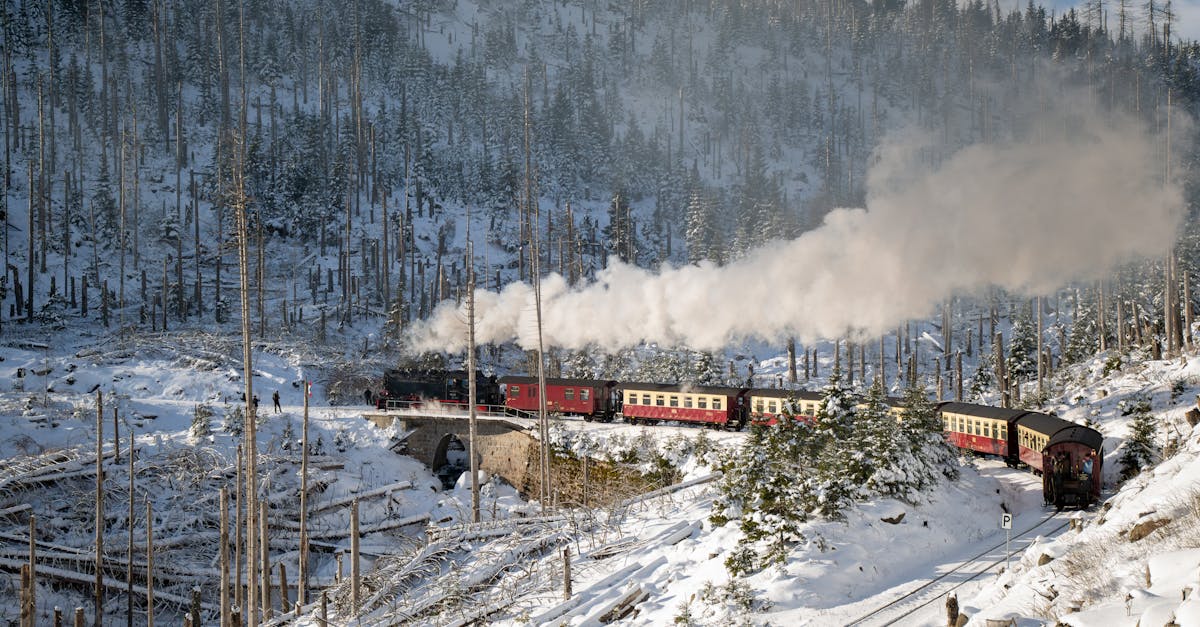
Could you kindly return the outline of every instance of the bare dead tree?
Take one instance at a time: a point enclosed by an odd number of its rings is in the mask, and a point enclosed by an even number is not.
[[[96,428],[96,471],[95,500],[95,572],[94,595],[95,606],[94,619],[94,627],[103,627],[103,603],[104,597],[103,574],[103,534],[104,526],[103,505],[104,491],[103,453],[103,406],[102,391],[96,390],[96,407],[97,411]]]
[[[237,226],[242,337],[243,345],[243,374],[245,381],[246,441],[245,452],[246,463],[245,480],[245,495],[247,503],[246,526],[246,541],[247,603],[244,610],[246,627],[257,627],[259,616],[258,582],[260,570],[256,519],[258,512],[257,489],[257,478],[256,407],[254,403],[253,372],[251,345],[251,321],[248,252],[248,242],[249,232],[243,169],[245,163],[235,156],[233,205],[236,215]]]

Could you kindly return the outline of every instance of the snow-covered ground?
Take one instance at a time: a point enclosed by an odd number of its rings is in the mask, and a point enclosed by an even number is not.
[[[989,618],[1015,618],[1020,625],[1059,621],[1069,625],[1200,624],[1193,596],[1200,584],[1200,441],[1182,419],[1200,383],[1200,359],[1137,363],[1102,377],[1102,359],[1072,374],[1083,385],[1072,389],[1058,412],[1069,419],[1090,420],[1106,435],[1106,502],[1089,511],[1056,513],[1042,505],[1039,478],[988,459],[965,459],[962,477],[913,503],[884,499],[868,501],[847,512],[846,521],[811,521],[785,563],[747,577],[731,578],[723,562],[737,542],[737,525],[713,526],[712,450],[741,445],[746,435],[669,426],[645,427],[563,420],[553,430],[554,441],[576,453],[615,458],[631,450],[652,450],[679,467],[686,488],[599,510],[554,512],[550,517],[500,481],[485,477],[483,527],[467,525],[470,498],[466,475],[445,492],[427,467],[388,449],[397,433],[369,425],[355,406],[330,406],[324,398],[319,360],[300,350],[273,345],[255,353],[256,391],[263,400],[260,445],[267,477],[264,492],[272,503],[272,559],[295,577],[296,529],[288,520],[296,511],[303,380],[314,379],[310,440],[315,451],[313,528],[322,549],[314,552],[313,584],[331,591],[333,613],[347,611],[348,584],[336,582],[338,554],[348,552],[348,504],[353,495],[384,491],[362,502],[362,527],[412,519],[415,524],[364,535],[363,564],[368,591],[364,624],[393,624],[420,606],[419,622],[442,623],[478,619],[504,624],[583,624],[632,605],[621,622],[640,625],[681,624],[945,624],[945,596],[952,593],[975,625]],[[243,387],[234,345],[198,336],[176,336],[171,343],[65,334],[48,343],[14,340],[5,345],[0,371],[0,510],[29,504],[38,519],[38,541],[80,550],[75,571],[90,574],[92,481],[86,473],[47,483],[21,483],[22,463],[60,451],[83,463],[95,451],[95,392],[104,395],[106,452],[112,454],[112,407],[116,406],[124,463],[132,434],[136,451],[135,567],[141,568],[145,499],[154,505],[155,537],[182,543],[156,556],[164,598],[182,570],[215,574],[216,560],[214,487],[225,486],[234,494],[238,437],[225,428]],[[1177,434],[1179,452],[1150,471],[1117,487],[1119,447],[1129,428],[1118,403],[1137,392],[1149,393],[1164,434]],[[127,474],[109,457],[106,557],[125,560]],[[53,607],[90,607],[90,593],[82,586],[55,586],[39,579],[38,614],[48,621]],[[20,559],[26,513],[6,515],[1,559]],[[16,576],[5,576],[0,621],[17,619]],[[563,600],[561,551],[571,548],[572,595]],[[124,616],[125,596],[110,589],[106,609],[112,621]],[[213,412],[208,435],[191,428],[198,405]],[[1006,560],[1001,515],[1012,512],[1011,558]],[[1137,525],[1161,527],[1136,542],[1128,538]],[[275,413],[269,398],[278,389],[282,408]],[[779,360],[763,360],[759,372],[770,372]],[[201,586],[206,595],[216,588],[211,577]],[[315,624],[315,607],[301,623]]]

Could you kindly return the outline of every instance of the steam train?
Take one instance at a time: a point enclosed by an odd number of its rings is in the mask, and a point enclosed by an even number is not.
[[[544,403],[548,412],[607,422],[619,417],[630,424],[687,423],[718,429],[740,430],[749,424],[771,424],[785,416],[812,421],[823,397],[819,392],[741,387],[722,387],[546,377]],[[947,441],[961,449],[1003,458],[1010,467],[1024,465],[1042,477],[1045,503],[1085,508],[1100,498],[1104,438],[1096,430],[1039,412],[944,401],[936,406]],[[377,406],[384,409],[406,403],[437,402],[465,407],[468,399],[466,371],[388,370]],[[513,412],[538,412],[541,404],[537,378],[520,376],[486,377],[477,372],[477,405],[502,406]],[[900,419],[902,407],[897,399],[888,399],[893,413]]]
[[[1100,497],[1103,457],[1103,436],[1094,429],[1039,412],[1001,408],[958,402],[944,402],[937,406],[948,441],[960,448],[1003,458],[1010,467],[1023,464],[1042,476],[1044,501],[1059,507],[1070,506],[1085,508]]]

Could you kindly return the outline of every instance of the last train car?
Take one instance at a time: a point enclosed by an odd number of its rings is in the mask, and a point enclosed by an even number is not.
[[[1097,431],[1089,427],[1063,421],[1067,423],[1049,437],[1042,451],[1043,483],[1045,501],[1061,508],[1067,506],[1086,508],[1099,499],[1102,482],[1101,474],[1103,463],[1103,436]]]

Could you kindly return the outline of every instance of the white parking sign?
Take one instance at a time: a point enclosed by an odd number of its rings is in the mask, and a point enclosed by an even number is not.
[[[1003,529],[1012,529],[1012,514],[1008,513],[1002,514],[1001,527]]]

